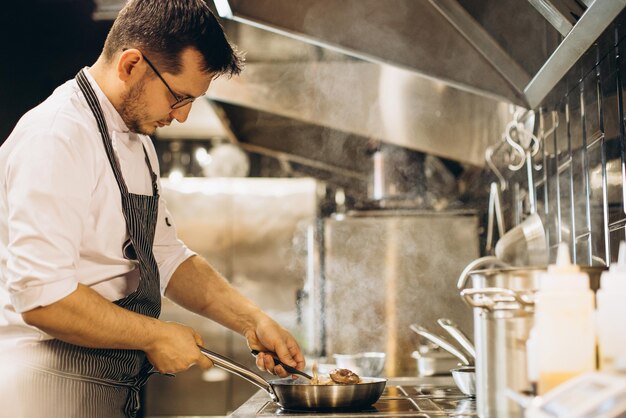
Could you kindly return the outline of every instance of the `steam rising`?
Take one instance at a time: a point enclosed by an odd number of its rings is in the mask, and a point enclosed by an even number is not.
[[[330,353],[354,353],[366,351],[387,351],[388,361],[395,362],[390,367],[407,368],[410,361],[410,353],[415,349],[414,340],[408,327],[412,323],[418,323],[432,329],[437,318],[446,317],[452,318],[471,334],[471,310],[462,303],[455,286],[456,279],[465,265],[477,256],[476,218],[426,214],[408,217],[385,217],[328,222],[327,240],[327,288],[328,294],[326,320]]]

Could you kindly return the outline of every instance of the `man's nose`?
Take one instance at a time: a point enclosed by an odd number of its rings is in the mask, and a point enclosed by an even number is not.
[[[171,118],[175,119],[180,123],[184,123],[187,119],[193,103],[189,103],[188,105],[176,109],[172,109],[170,113]]]

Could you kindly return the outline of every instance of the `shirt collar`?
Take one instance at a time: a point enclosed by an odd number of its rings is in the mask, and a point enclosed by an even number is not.
[[[108,98],[101,89],[98,84],[89,72],[89,67],[85,67],[84,72],[90,84],[94,90],[99,101],[106,120],[108,129],[111,131],[116,132],[129,133],[129,129],[126,125],[122,118]]]

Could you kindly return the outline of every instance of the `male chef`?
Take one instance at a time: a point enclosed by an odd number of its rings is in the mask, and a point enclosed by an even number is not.
[[[195,99],[204,95],[214,78],[239,74],[243,61],[226,39],[223,30],[203,0],[130,0],[116,18],[97,61],[55,90],[49,98],[23,116],[0,149],[0,381],[0,417],[135,417],[140,409],[138,391],[152,373],[180,373],[195,364],[205,370],[213,365],[198,349],[204,340],[191,327],[159,320],[162,295],[193,312],[203,315],[245,336],[250,349],[262,351],[255,362],[260,369],[286,377],[286,370],[274,363],[271,351],[287,364],[303,370],[305,360],[294,337],[231,286],[216,270],[177,239],[175,227],[161,194],[157,156],[149,137],[157,128],[186,120]]]

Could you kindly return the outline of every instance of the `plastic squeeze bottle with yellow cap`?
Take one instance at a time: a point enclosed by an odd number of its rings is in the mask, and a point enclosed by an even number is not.
[[[611,265],[609,270],[602,273],[600,284],[600,288],[597,293],[597,321],[598,341],[600,357],[600,369],[608,371],[626,371],[626,256],[626,242],[620,242],[618,262]]]
[[[534,334],[536,338],[538,381],[538,394],[542,395],[562,383],[577,375],[595,370],[594,302],[588,275],[571,263],[567,244],[563,243],[559,245],[556,264],[549,266],[546,272],[540,275],[539,289],[536,295]]]

